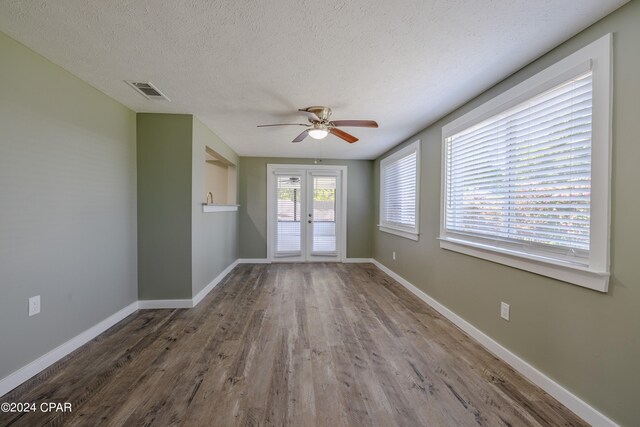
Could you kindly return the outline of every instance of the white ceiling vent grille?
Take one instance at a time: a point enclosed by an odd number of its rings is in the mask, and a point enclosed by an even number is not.
[[[153,100],[162,100],[171,101],[161,92],[150,82],[143,82],[125,81],[139,93],[148,99]]]

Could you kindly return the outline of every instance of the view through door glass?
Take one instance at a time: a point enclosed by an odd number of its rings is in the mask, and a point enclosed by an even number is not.
[[[301,188],[301,180],[300,176],[290,175],[281,175],[277,177],[277,222],[276,243],[276,256],[292,256],[301,254],[301,205],[302,199]]]
[[[317,254],[334,255],[337,251],[336,224],[336,200],[337,176],[313,176],[313,187],[312,210],[313,225],[312,244],[312,253]]]

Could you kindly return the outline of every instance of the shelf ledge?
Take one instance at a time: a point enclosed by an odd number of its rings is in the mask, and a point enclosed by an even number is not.
[[[205,213],[215,212],[232,211],[237,211],[239,207],[239,205],[223,205],[207,204],[203,204],[202,207],[202,211]]]

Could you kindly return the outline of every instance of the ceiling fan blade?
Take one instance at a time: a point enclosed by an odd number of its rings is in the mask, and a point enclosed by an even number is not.
[[[377,122],[370,120],[338,120],[333,122],[332,120],[331,125],[339,127],[343,126],[344,127],[359,127],[378,128]]]
[[[308,124],[270,124],[266,125],[259,125],[256,127],[263,127],[282,126],[290,126],[288,125],[295,126],[307,126],[305,127],[311,126]]]
[[[295,143],[301,142],[303,140],[308,136],[308,130],[305,130],[295,138],[292,142]]]
[[[320,121],[320,118],[314,113],[310,111],[303,109],[299,109],[298,111],[304,114],[310,118],[311,120]]]
[[[335,128],[330,128],[329,131],[332,134],[350,143],[353,143],[359,140],[355,137],[339,129]]]

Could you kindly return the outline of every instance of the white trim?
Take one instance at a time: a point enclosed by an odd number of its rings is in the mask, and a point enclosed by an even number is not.
[[[539,274],[602,292],[608,292],[610,261],[610,229],[611,221],[610,208],[612,132],[612,50],[613,35],[609,33],[474,109],[442,127],[440,221],[440,248],[452,250]],[[471,241],[459,238],[453,233],[447,233],[446,224],[447,171],[446,167],[447,139],[451,136],[522,102],[589,68],[592,72],[593,86],[593,96],[591,164],[591,211],[589,257],[588,270],[568,263],[558,268],[558,260],[548,263],[542,259],[531,260],[514,251],[505,255],[503,250],[495,249],[488,244],[480,248]]]
[[[242,260],[238,259],[227,266],[224,270],[196,295],[191,299],[144,300],[139,300],[138,303],[139,309],[177,309],[192,308],[202,301],[202,299],[218,285]]]
[[[138,302],[136,301],[115,313],[83,332],[62,344],[35,360],[0,380],[0,396],[4,395],[61,359],[96,337],[131,314],[137,311],[138,307]]]
[[[581,399],[520,357],[515,354],[436,300],[378,261],[373,258],[373,264],[394,279],[419,298],[441,314],[481,344],[489,351],[504,361],[532,382],[544,390],[585,421],[594,426],[618,426],[613,421]]]
[[[584,287],[602,292],[608,292],[609,272],[597,272],[581,266],[562,263],[553,259],[537,258],[530,254],[525,254],[498,248],[447,238],[440,238],[440,248],[445,249],[509,266]]]
[[[254,258],[252,259],[238,259],[236,264],[272,264],[267,258]],[[345,258],[341,263],[373,263],[373,258]]]
[[[207,295],[212,290],[239,264],[239,259],[233,262],[215,278],[204,288],[197,294],[192,298],[192,307],[194,307],[202,301]]]
[[[310,165],[288,164],[267,164],[267,258],[268,262],[301,262],[310,261],[311,254],[304,255],[302,254],[298,257],[279,258],[274,255],[273,244],[274,227],[275,209],[275,205],[273,201],[275,185],[274,178],[275,174],[288,174],[288,173],[300,175],[301,179],[302,199],[306,197],[307,186],[306,182],[308,174],[312,171],[337,171],[340,175],[340,190],[341,194],[339,206],[337,214],[341,217],[339,222],[338,239],[339,256],[333,260],[337,262],[343,262],[346,257],[347,215],[347,198],[348,176],[348,167],[343,165]],[[301,247],[306,249],[307,241],[306,233],[302,233]],[[302,217],[306,218],[305,208],[303,207]],[[315,261],[321,260],[319,256]],[[329,261],[327,258],[321,261]]]
[[[382,225],[378,225],[379,231],[385,232],[416,241],[420,240],[419,239],[419,233],[414,232],[410,231],[400,230],[402,229]]]
[[[380,165],[379,172],[380,176],[379,205],[379,220],[380,224],[378,226],[380,231],[417,241],[419,240],[420,204],[420,176],[421,154],[421,140],[418,139],[394,152],[386,157],[380,160]],[[415,227],[397,227],[392,224],[384,222],[384,213],[383,215],[385,197],[384,186],[385,165],[408,155],[415,151],[416,155],[416,184]]]
[[[240,263],[239,258],[229,265],[214,279],[191,299],[169,299],[147,300],[142,300],[138,301],[139,310],[149,310],[169,308],[193,308],[208,295],[207,294],[213,290],[225,277],[228,274]]]
[[[161,300],[139,300],[139,309],[174,309],[193,308],[193,299],[163,299]]]
[[[202,208],[203,213],[217,212],[230,211],[238,211],[239,205],[214,205],[204,204],[203,203]]]
[[[254,258],[250,259],[238,259],[237,262],[239,264],[269,264],[272,262],[268,260],[270,259],[264,258]]]
[[[590,55],[597,59],[593,61],[593,85],[592,140],[599,143],[592,143],[592,158],[598,161],[592,161],[591,182],[591,205],[590,254],[589,265],[593,270],[610,271],[611,186],[612,182],[611,171],[612,167],[613,97],[613,35],[609,33],[584,48]]]

